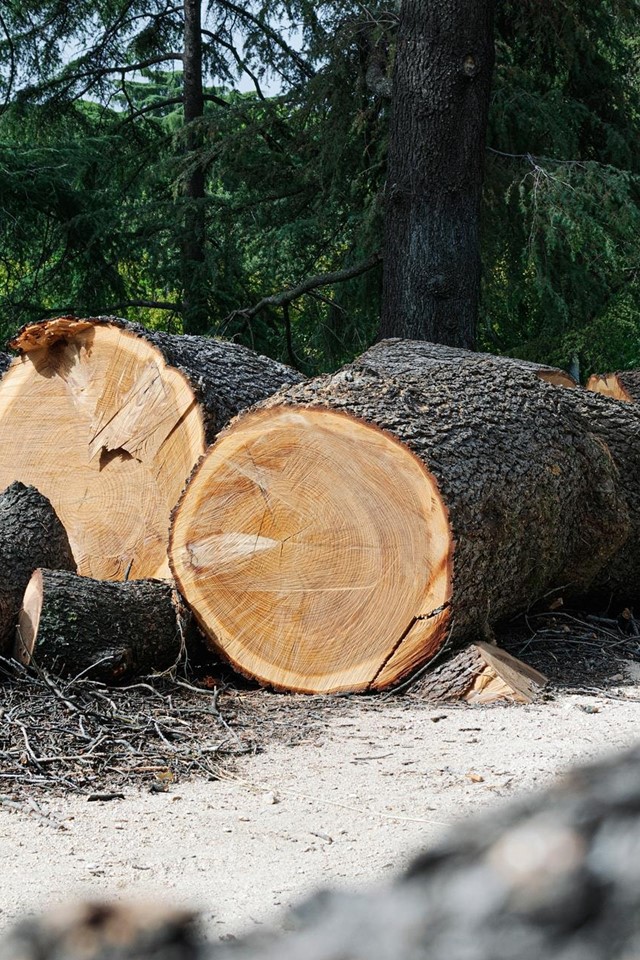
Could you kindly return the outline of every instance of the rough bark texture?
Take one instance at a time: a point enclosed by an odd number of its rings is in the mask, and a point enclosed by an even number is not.
[[[631,370],[601,375],[596,374],[590,377],[587,383],[587,389],[620,400],[628,402],[638,402],[640,398],[640,370]]]
[[[536,699],[548,681],[542,674],[495,646],[485,643],[469,644],[442,664],[437,665],[415,684],[411,685],[411,690],[430,700],[443,702],[459,700],[478,705],[498,702],[531,703]]]
[[[204,113],[202,66],[201,0],[184,0],[183,8],[184,24],[183,85],[185,136],[185,150],[192,168],[186,178],[184,193],[186,202],[185,207],[184,238],[182,248],[183,300],[183,316],[185,331],[189,333],[204,333],[208,327],[205,268],[206,225],[205,220],[205,173],[202,167],[193,162],[202,141],[201,121]]]
[[[238,412],[273,393],[283,385],[300,382],[303,378],[299,372],[236,343],[205,337],[172,334],[151,330],[115,317],[97,317],[80,320],[69,319],[69,331],[60,326],[59,337],[72,337],[74,330],[87,329],[81,325],[113,325],[147,341],[160,351],[167,363],[181,371],[191,387],[203,413],[207,443],[212,443],[217,433]],[[9,345],[21,352],[38,343],[46,344],[48,348],[55,344],[55,335],[49,335],[51,320],[29,325],[18,332]]]
[[[41,570],[35,573],[31,583],[42,598],[39,621],[27,612],[29,619],[37,629],[31,658],[57,675],[76,676],[80,673],[104,682],[117,682],[132,676],[160,671],[169,667],[180,658],[188,626],[188,616],[172,583],[155,580],[112,582],[96,580],[61,571]],[[23,642],[29,630],[21,630],[26,606],[26,600],[20,615],[16,645],[16,658],[30,662]]]
[[[382,374],[398,377],[415,373],[417,365],[421,373],[427,374],[430,367],[438,367],[448,363],[454,365],[469,361],[471,355],[466,350],[435,343],[397,338],[389,338],[375,344],[359,357],[358,362]],[[504,366],[510,366],[553,384],[570,388],[576,387],[577,383],[569,373],[558,368],[510,357],[501,357],[498,362]],[[472,356],[477,360],[497,360],[492,354],[474,352]]]
[[[287,932],[262,932],[228,944],[199,942],[189,918],[169,909],[154,916],[147,910],[115,904],[87,906],[23,921],[0,944],[0,960],[180,960],[494,960],[629,960],[640,954],[640,753],[638,749],[606,763],[574,772],[558,786],[541,795],[457,827],[448,841],[416,860],[406,873],[390,885],[368,893],[327,892],[315,896],[283,920]]]
[[[381,337],[401,336],[469,347],[474,343],[480,285],[479,223],[486,129],[494,54],[493,24],[494,0],[402,0],[393,89],[393,107],[385,203],[385,235]]]
[[[33,487],[15,481],[0,496],[0,654],[6,655],[13,644],[16,623],[25,589],[35,568],[43,566],[75,572],[76,566],[65,530],[49,501]]]
[[[377,370],[366,357],[334,375],[321,377],[279,392],[261,405],[269,409],[281,405],[329,408],[374,424],[403,441],[427,466],[436,479],[448,510],[454,547],[449,624],[452,642],[483,634],[484,626],[529,605],[554,586],[580,593],[595,582],[633,601],[640,592],[640,415],[634,405],[616,402],[586,391],[557,388],[502,358],[462,353],[459,362],[433,363],[432,346],[422,361],[420,344],[392,344],[375,348],[378,370],[398,370],[397,377]],[[413,364],[407,363],[407,351],[412,352]]]

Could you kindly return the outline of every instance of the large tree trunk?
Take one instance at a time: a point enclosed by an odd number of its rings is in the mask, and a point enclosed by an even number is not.
[[[174,513],[169,556],[179,588],[215,647],[242,671],[272,686],[304,691],[366,690],[387,688],[430,659],[445,643],[456,644],[483,636],[487,625],[527,607],[553,587],[582,592],[598,577],[608,588],[640,593],[640,411],[584,391],[553,386],[527,366],[461,352],[459,361],[433,362],[433,346],[421,357],[421,345],[391,342],[338,373],[288,388],[232,423],[200,463]],[[407,352],[413,351],[413,369],[407,364]]]
[[[183,650],[189,617],[172,583],[158,580],[144,580],[115,583],[96,580],[61,571],[38,569],[32,575],[24,595],[16,630],[15,658],[26,664],[33,662],[59,675],[76,676],[81,673],[91,679],[112,683],[137,675],[160,671],[177,662]]]
[[[66,529],[80,574],[105,579],[169,576],[166,557],[169,517],[195,464],[220,428],[238,411],[275,391],[281,384],[300,381],[298,372],[233,343],[152,332],[113,318],[76,319],[60,318],[24,328],[11,344],[22,353],[0,380],[0,489],[15,480],[33,484],[48,497]]]
[[[75,572],[76,567],[66,532],[49,501],[33,487],[15,481],[0,496],[0,654],[6,655],[13,644],[16,624],[24,593],[33,571],[41,565]]]
[[[472,357],[466,350],[431,342],[391,338],[375,344],[359,357],[358,363],[385,375],[401,377],[406,374],[414,375],[417,370],[426,375],[430,369],[440,369],[444,364],[458,365],[468,362]],[[517,358],[505,357],[496,358],[493,354],[473,352],[473,362],[484,360],[491,362],[497,361],[501,368],[514,368],[554,385],[570,388],[575,388],[578,384],[571,374],[562,369]]]
[[[393,89],[393,105],[386,191],[383,288],[381,337],[401,336],[472,348],[474,344],[480,286],[479,220],[487,120],[494,55],[493,22],[495,0],[402,0]]]
[[[186,158],[189,165],[184,188],[185,207],[184,234],[182,249],[183,297],[183,320],[185,333],[200,334],[206,332],[210,326],[207,305],[205,267],[206,259],[205,174],[197,155],[202,143],[202,131],[200,126],[204,113],[204,103],[202,69],[201,0],[184,0],[183,101]]]

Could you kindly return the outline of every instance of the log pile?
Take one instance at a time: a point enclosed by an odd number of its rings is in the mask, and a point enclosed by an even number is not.
[[[434,346],[394,341],[380,343],[348,368],[280,391],[230,424],[200,462],[174,513],[169,552],[176,583],[212,644],[241,671],[275,687],[310,692],[387,689],[429,660],[444,646],[484,637],[487,625],[525,609],[547,591],[566,586],[580,594],[595,585],[630,596],[640,580],[640,416],[633,405],[615,405],[594,394],[549,383],[532,368],[501,359],[445,349],[442,363]]]
[[[0,381],[0,434],[6,454],[0,465],[0,484],[30,482],[48,498],[68,537],[72,562],[28,555],[22,564],[11,616],[21,607],[16,656],[76,675],[100,661],[107,680],[164,668],[175,659],[187,623],[171,577],[211,648],[245,674],[276,689],[310,692],[375,691],[393,687],[446,651],[486,639],[497,620],[518,613],[552,590],[578,594],[598,590],[634,603],[640,579],[640,410],[581,389],[562,370],[412,341],[383,340],[341,371],[304,382],[298,373],[231,343],[148,332],[113,318],[60,318],[24,328],[11,344],[19,353]],[[431,686],[441,696],[529,698],[543,681],[478,644]]]
[[[447,842],[420,857],[393,883],[365,893],[323,892],[283,919],[282,932],[262,932],[225,943],[203,942],[198,936],[191,915],[176,909],[115,903],[77,905],[23,921],[0,941],[0,960],[250,960],[342,960],[355,957],[374,960],[624,960],[637,957],[640,943],[640,875],[637,852],[640,829],[640,750],[635,750],[605,763],[574,772],[551,791],[458,826]]]

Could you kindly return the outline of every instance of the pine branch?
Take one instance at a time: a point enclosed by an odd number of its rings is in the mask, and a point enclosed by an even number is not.
[[[164,107],[183,103],[183,98],[181,95],[171,98],[167,98],[141,108],[133,113],[130,113],[122,123],[125,124],[134,120],[140,116],[150,112]]]
[[[266,307],[282,307],[319,287],[328,286],[354,278],[374,268],[382,259],[381,251],[377,251],[367,259],[344,269],[308,278],[297,286],[273,295],[265,297],[252,307],[234,311],[225,319],[225,325],[236,317],[249,319],[253,317]]]
[[[247,20],[259,28],[269,39],[283,50],[297,65],[307,78],[311,78],[315,75],[315,71],[304,59],[300,54],[287,44],[285,40],[274,30],[267,24],[258,17],[250,13],[248,9],[238,6],[230,0],[219,0],[219,6],[235,14],[242,19]]]
[[[183,304],[179,302],[144,300],[127,300],[112,305],[106,308],[107,313],[117,310],[137,307],[142,308],[156,309],[181,313],[183,310]]]
[[[259,99],[266,102],[266,98],[264,95],[257,77],[247,66],[244,60],[240,55],[234,45],[219,35],[207,29],[203,28],[201,32],[205,36],[209,37],[216,43],[220,45],[231,53],[241,71],[245,73],[252,81]]]

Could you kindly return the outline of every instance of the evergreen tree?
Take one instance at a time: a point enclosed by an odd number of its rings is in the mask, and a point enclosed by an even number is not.
[[[185,122],[185,6],[156,2],[48,3],[3,4],[0,43],[3,112],[0,123],[0,299],[7,328],[60,309],[89,312],[112,310],[143,322],[222,333],[313,370],[337,366],[371,342],[379,323],[386,162],[398,12],[382,3],[217,3],[201,7],[202,103]],[[640,334],[636,242],[640,205],[637,150],[639,119],[638,44],[639,10],[637,0],[606,0],[590,6],[578,1],[498,0],[496,11],[496,63],[488,131],[482,231],[483,293],[478,344],[485,348],[568,365],[576,356],[585,374],[593,368],[640,364]]]

